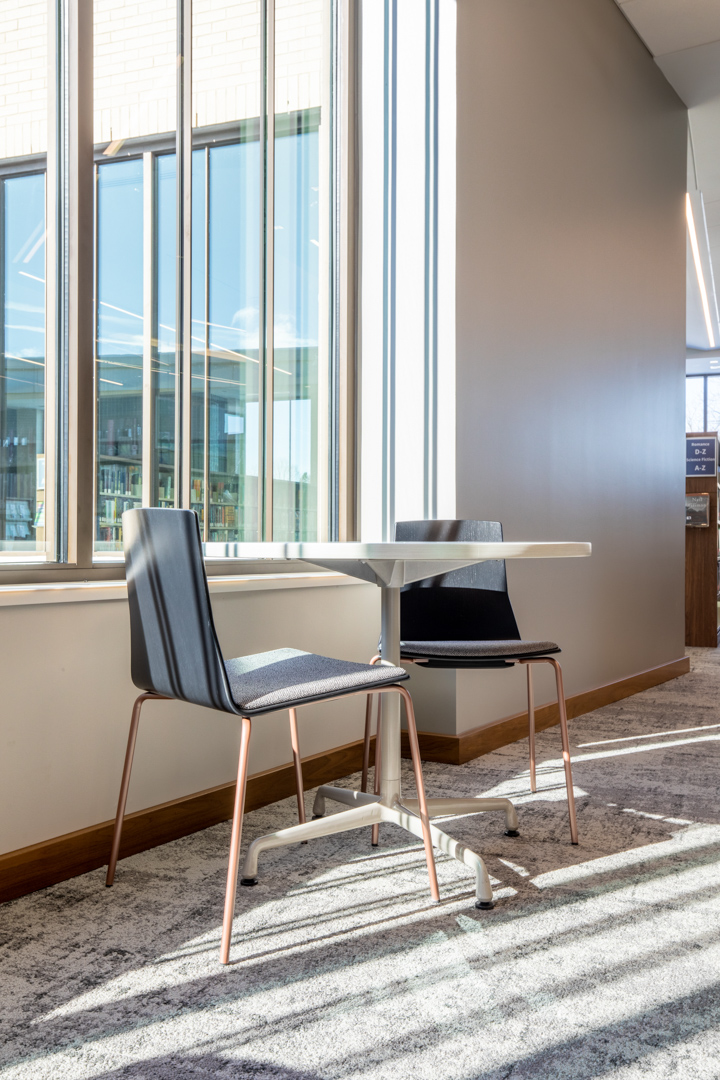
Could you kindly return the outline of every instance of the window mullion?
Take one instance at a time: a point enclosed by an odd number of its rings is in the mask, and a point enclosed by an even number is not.
[[[151,151],[143,153],[143,360],[142,407],[142,506],[154,506],[157,498],[157,486],[155,482],[156,466],[154,458],[155,381],[153,374],[153,364],[157,347],[157,321],[156,288],[157,270],[156,247],[157,238],[156,221],[156,206],[157,192],[155,180],[155,155]]]
[[[204,149],[204,179],[205,187],[204,210],[204,360],[203,407],[204,411],[203,434],[203,507],[204,511],[203,536],[205,543],[209,540],[211,494],[210,475],[210,344],[209,336],[210,324],[210,165],[209,147]]]
[[[336,513],[331,513],[327,539],[356,540],[359,516],[359,498],[357,475],[359,418],[358,379],[359,351],[358,347],[359,221],[358,134],[357,120],[358,96],[359,0],[339,0],[336,5],[337,39],[330,90],[335,118],[333,196],[337,214],[331,212],[334,225],[331,258],[336,269],[333,275],[336,294],[333,306],[338,314],[332,361],[338,384],[338,404],[333,436],[332,461],[337,460],[337,477],[330,476],[331,488],[336,488]]]
[[[259,427],[260,452],[259,485],[259,532],[261,540],[273,540],[273,431],[274,409],[274,172],[275,150],[275,0],[262,0],[261,13],[261,94],[260,127],[261,207],[259,357],[260,362]]]
[[[176,165],[177,260],[176,279],[176,329],[175,466],[175,505],[187,508],[191,506],[191,413],[192,407],[191,274],[192,128],[192,0],[177,0],[177,98]]]
[[[86,568],[92,565],[94,470],[94,328],[93,305],[94,262],[93,133],[93,0],[57,0],[50,5],[51,40],[49,82],[49,117],[48,192],[46,289],[48,302],[46,387],[48,396],[46,459],[46,527],[50,532],[49,545],[57,560]]]

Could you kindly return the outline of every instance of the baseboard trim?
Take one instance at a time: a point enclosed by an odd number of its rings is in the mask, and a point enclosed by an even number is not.
[[[419,733],[420,744],[423,759],[450,764],[461,764],[528,736],[528,715],[525,711],[486,726],[472,729],[457,736],[428,733]],[[569,719],[573,719],[688,673],[690,669],[690,658],[686,656],[640,673],[569,697],[566,702]],[[535,712],[536,730],[543,730],[559,723],[558,706],[554,703],[538,707]],[[404,738],[403,756],[409,756],[409,746]]]
[[[0,855],[0,902],[8,901],[101,867],[107,864],[114,822],[108,821],[2,855]],[[235,783],[229,783],[126,815],[120,858],[126,857],[218,824],[232,816]],[[424,760],[458,765],[527,736],[527,713],[520,713],[488,726],[453,736],[422,732],[418,735]],[[567,698],[568,716],[574,718],[685,674],[691,667],[687,656],[655,668]],[[355,741],[303,759],[303,771],[306,790],[331,781],[362,768],[362,741]],[[250,811],[295,794],[293,764],[287,764],[249,777],[245,807]],[[559,723],[557,705],[545,705],[536,709],[536,726],[539,731]],[[403,745],[404,756],[409,756],[409,746]]]

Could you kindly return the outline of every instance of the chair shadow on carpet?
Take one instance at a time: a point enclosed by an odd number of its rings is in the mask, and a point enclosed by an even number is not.
[[[213,1053],[195,1054],[170,1054],[131,1063],[95,1076],[94,1080],[159,1080],[200,1080],[204,1078],[225,1077],[240,1080],[322,1080],[318,1073],[297,1070],[288,1066],[247,1059],[232,1059]]]

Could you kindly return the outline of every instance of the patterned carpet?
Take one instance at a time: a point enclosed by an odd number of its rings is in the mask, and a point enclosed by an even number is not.
[[[113,890],[105,890],[101,870],[0,907],[0,1074],[3,1080],[249,1078],[296,1080],[459,1080],[720,1078],[720,658],[715,651],[694,650],[691,674],[576,720],[570,724],[581,846],[570,846],[557,728],[538,737],[540,792],[529,796],[525,741],[461,767],[426,766],[429,793],[510,794],[519,806],[521,836],[507,839],[498,814],[452,820],[444,828],[483,854],[495,884],[497,905],[490,913],[475,910],[471,874],[456,862],[438,856],[442,904],[430,904],[422,848],[391,826],[383,826],[380,848],[370,849],[368,830],[264,854],[257,888],[239,890],[230,967],[219,966],[218,952],[229,825],[217,827],[121,862]],[[244,840],[295,821],[289,800],[248,815]]]

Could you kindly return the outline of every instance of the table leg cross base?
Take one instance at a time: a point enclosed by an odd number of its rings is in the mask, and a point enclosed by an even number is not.
[[[324,786],[318,790],[315,803],[315,816],[312,821],[290,827],[256,839],[249,847],[242,868],[242,883],[255,883],[258,875],[258,858],[263,851],[287,845],[382,823],[396,824],[419,839],[423,839],[422,823],[416,812],[398,803],[391,806],[382,801],[381,797],[351,790]],[[432,845],[472,869],[475,875],[476,900],[486,905],[493,903],[492,890],[488,873],[482,858],[430,823]],[[326,797],[352,805],[352,809],[327,817],[319,816],[318,811],[324,812],[324,801]]]

